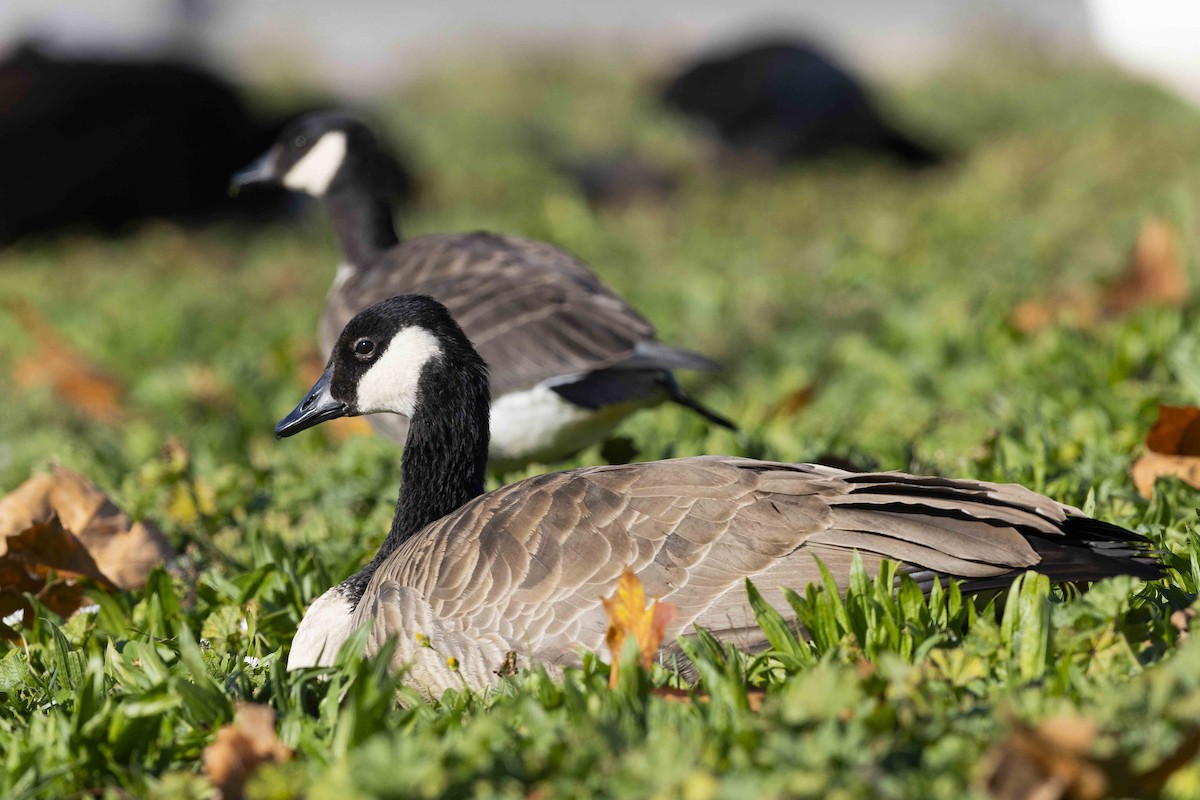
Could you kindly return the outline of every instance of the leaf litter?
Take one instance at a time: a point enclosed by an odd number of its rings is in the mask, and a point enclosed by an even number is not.
[[[30,593],[57,614],[67,616],[87,603],[81,581],[90,580],[105,591],[128,590],[142,587],[151,571],[175,555],[172,547],[153,523],[132,520],[86,477],[62,466],[54,466],[49,473],[36,474],[0,501],[0,608],[7,615],[28,607],[23,594]]]
[[[36,346],[35,352],[17,361],[12,370],[13,383],[23,389],[46,385],[62,401],[68,404],[93,421],[108,423],[119,422],[123,416],[124,389],[115,379],[94,365],[61,335],[44,315],[29,302],[21,299],[14,299],[7,302],[8,309]]]
[[[1018,304],[1010,314],[1010,324],[1026,336],[1063,322],[1085,329],[1145,307],[1158,306],[1181,307],[1189,298],[1189,284],[1177,233],[1169,223],[1159,218],[1148,218],[1141,225],[1125,270],[1118,278],[1102,291],[1094,287],[1079,287],[1058,293],[1046,299],[1031,299]]]
[[[1158,477],[1176,477],[1194,487],[1200,488],[1200,407],[1190,406],[1160,406],[1158,418],[1151,428],[1145,440],[1145,451],[1132,466],[1133,481],[1140,494],[1148,500],[1153,494]]]
[[[222,727],[218,730],[212,743],[205,748],[202,754],[202,761],[205,773],[223,800],[241,800],[247,781],[262,764],[289,761],[293,753],[277,736],[275,728],[275,713],[269,706],[252,703],[238,705],[233,722]]]

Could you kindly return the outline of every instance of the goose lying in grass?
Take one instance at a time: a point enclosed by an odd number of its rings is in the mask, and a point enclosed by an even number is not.
[[[426,293],[446,304],[492,369],[492,398],[490,459],[497,470],[562,459],[605,437],[622,419],[639,409],[670,401],[689,408],[711,422],[732,429],[734,424],[696,402],[677,385],[672,369],[717,370],[718,364],[698,354],[664,345],[656,339],[654,327],[572,254],[544,242],[484,232],[428,235],[400,241],[395,228],[378,142],[363,123],[341,114],[327,113],[305,116],[284,130],[275,146],[255,164],[234,176],[235,184],[276,183],[320,198],[332,219],[343,255],[320,324],[321,347],[328,352],[347,321],[366,306],[400,293]],[[379,432],[403,444],[408,422],[400,416],[386,415],[371,422]]]
[[[372,563],[313,602],[293,639],[288,668],[328,664],[353,629],[370,623],[367,651],[375,653],[390,636],[399,638],[392,666],[412,665],[407,679],[422,692],[436,696],[449,687],[487,687],[511,652],[520,666],[577,664],[580,651],[602,646],[607,621],[599,598],[610,595],[626,566],[636,573],[650,595],[670,600],[679,610],[668,637],[703,626],[722,639],[749,648],[764,642],[742,586],[747,576],[781,609],[780,587],[801,588],[820,576],[813,555],[844,578],[856,550],[870,569],[885,558],[899,561],[926,587],[938,574],[961,577],[968,591],[1002,587],[1027,568],[1061,581],[1089,581],[1121,573],[1152,579],[1160,573],[1143,537],[1018,486],[889,472],[853,473],[827,467],[716,456],[571,470],[529,478],[484,495],[489,397],[486,365],[444,306],[426,296],[400,296],[378,303],[355,316],[339,335],[325,372],[297,408],[277,425],[276,436],[288,436],[335,417],[390,412],[410,419],[399,499],[390,532]]]

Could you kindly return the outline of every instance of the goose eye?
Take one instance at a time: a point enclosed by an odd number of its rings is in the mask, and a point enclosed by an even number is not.
[[[362,338],[357,340],[354,346],[354,351],[357,357],[363,360],[367,360],[373,356],[375,346],[374,342],[366,338]]]
[[[307,140],[306,136],[302,135],[298,135],[293,139],[293,144],[297,149],[302,148],[307,144]]]

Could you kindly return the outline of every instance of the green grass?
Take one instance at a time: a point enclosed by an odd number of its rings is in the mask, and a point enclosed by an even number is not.
[[[816,642],[801,645],[762,612],[775,649],[752,659],[701,639],[691,646],[711,702],[680,706],[649,696],[649,686],[673,680],[661,669],[608,690],[606,667],[593,660],[557,685],[535,673],[516,676],[487,698],[462,694],[400,708],[382,665],[346,656],[325,681],[285,673],[286,649],[307,602],[362,564],[387,529],[398,480],[397,450],[371,437],[334,442],[318,431],[277,444],[271,426],[307,389],[295,359],[311,342],[337,253],[320,213],[299,228],[189,232],[153,225],[125,239],[29,243],[0,254],[0,299],[28,298],[80,351],[127,386],[127,419],[117,427],[92,424],[42,390],[8,390],[0,420],[0,489],[8,490],[53,460],[89,474],[134,516],[155,519],[186,556],[173,575],[157,574],[143,592],[97,597],[101,612],[62,620],[40,609],[22,647],[0,644],[0,795],[12,798],[98,793],[199,797],[199,753],[239,699],[270,703],[298,760],[258,774],[252,797],[625,796],[683,797],[956,797],[979,790],[985,751],[1018,721],[1074,709],[1099,724],[1094,754],[1145,770],[1167,757],[1200,718],[1200,642],[1181,643],[1167,616],[1195,599],[1199,577],[1195,490],[1165,481],[1151,504],[1137,497],[1128,470],[1159,403],[1200,400],[1198,308],[1144,310],[1086,332],[1059,327],[1022,337],[1006,321],[1015,303],[1110,279],[1122,270],[1141,219],[1162,215],[1182,232],[1189,271],[1196,275],[1194,232],[1200,186],[1200,115],[1174,99],[1094,66],[988,55],[886,96],[887,106],[961,153],[953,168],[919,176],[854,157],[765,176],[703,168],[695,140],[639,93],[640,73],[614,60],[538,56],[523,62],[449,66],[383,100],[386,115],[417,152],[429,188],[425,204],[402,224],[408,233],[488,227],[547,239],[576,251],[658,325],[665,340],[719,357],[729,368],[716,378],[684,376],[704,402],[744,424],[741,439],[672,408],[641,414],[622,427],[645,458],[730,452],[800,462],[829,452],[871,466],[1015,481],[1147,534],[1179,557],[1162,586],[1107,580],[1082,597],[1031,579],[991,611],[946,594],[928,601],[861,576],[844,605],[826,593],[793,586]],[[630,147],[685,171],[684,188],[673,201],[594,215],[570,187],[522,149],[528,124],[546,125],[576,149]],[[35,347],[10,316],[0,313],[0,375]],[[791,417],[770,413],[781,400],[812,383],[814,400]],[[1190,764],[1167,787],[1175,797],[1200,791],[1200,764]],[[767,691],[762,711],[748,710],[747,685]]]

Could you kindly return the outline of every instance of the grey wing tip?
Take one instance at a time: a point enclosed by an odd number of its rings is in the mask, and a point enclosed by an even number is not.
[[[654,340],[642,340],[635,345],[634,355],[631,361],[639,366],[658,367],[665,369],[681,369],[710,372],[716,372],[722,370],[722,365],[712,359],[694,352],[668,346]]]

